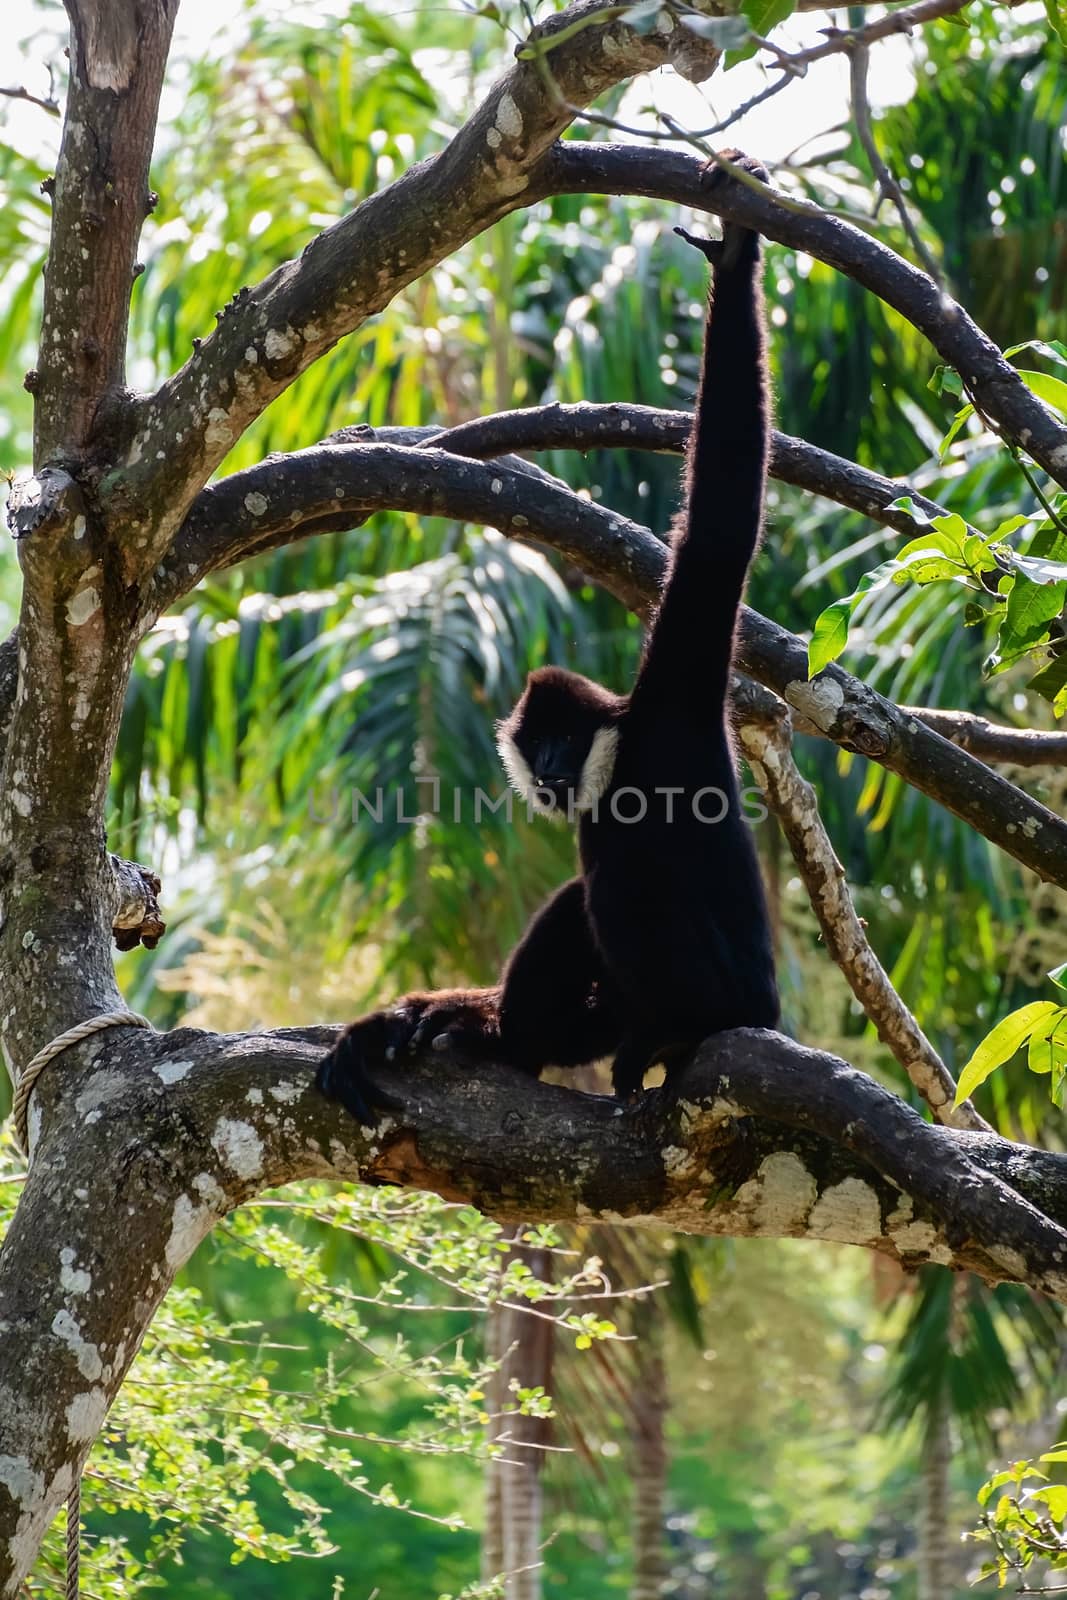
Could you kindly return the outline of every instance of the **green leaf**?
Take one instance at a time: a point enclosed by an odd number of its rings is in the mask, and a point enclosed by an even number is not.
[[[934,520],[931,516],[914,501],[910,495],[906,495],[897,498],[888,506],[887,510],[897,510],[905,512],[916,522],[922,525],[932,525]]]
[[[796,8],[793,0],[745,0],[741,9],[751,25],[753,31],[764,36],[793,13]]]
[[[936,367],[927,385],[928,389],[938,395],[948,394],[958,397],[962,395],[962,381],[960,375],[955,368],[941,364]]]
[[[1047,1506],[1050,1515],[1055,1522],[1062,1522],[1067,1515],[1067,1484],[1051,1484],[1027,1492],[1027,1499],[1041,1502]]]
[[[1065,963],[1051,970],[1047,975],[1050,980],[1058,987],[1067,990],[1067,963]]]
[[[1007,546],[997,551],[999,558],[1014,570],[1022,573],[1034,583],[1048,585],[1067,583],[1067,563],[1037,557],[1020,555]]]
[[[997,651],[1002,658],[1009,661],[1047,639],[1049,623],[1061,613],[1067,593],[1067,582],[1049,584],[1039,583],[1021,573],[1014,579],[998,636]]]
[[[1036,1074],[1041,1075],[1052,1073],[1067,1060],[1067,1008],[1057,1007],[1052,1015],[1035,1028],[1030,1038],[1028,1049],[1028,1068]]]
[[[1026,687],[1050,702],[1056,715],[1061,716],[1067,713],[1067,651],[1057,657],[1030,680]]]
[[[726,15],[713,17],[695,16],[681,16],[678,20],[692,32],[707,40],[720,50],[740,50],[747,44],[753,31],[744,15]]]
[[[1042,372],[1025,369],[1017,369],[1019,375],[1030,390],[1047,405],[1067,417],[1067,382]]]
[[[816,619],[808,649],[808,666],[809,678],[813,677],[841,654],[847,644],[850,620],[854,606],[854,597],[850,596],[830,604]]]
[[[1010,1014],[999,1022],[978,1046],[960,1075],[955,1104],[960,1105],[999,1067],[1009,1060],[1029,1037],[1035,1026],[1061,1009],[1051,1002],[1034,1002]]]
[[[1033,339],[1008,347],[1003,353],[1006,359],[1025,351],[1033,351],[1060,365],[1067,367],[1067,344],[1059,340],[1048,341],[1040,339]]]
[[[662,0],[639,0],[639,2],[628,8],[622,15],[621,20],[628,24],[638,34],[649,34],[656,26],[663,12]]]
[[[957,412],[949,429],[942,440],[939,450],[939,460],[943,462],[952,444],[970,417],[974,415],[974,405],[968,404]]]

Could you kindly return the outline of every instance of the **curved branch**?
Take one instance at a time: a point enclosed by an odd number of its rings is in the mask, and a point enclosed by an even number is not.
[[[489,465],[434,449],[374,444],[317,447],[234,474],[202,492],[158,578],[154,599],[160,611],[205,573],[278,543],[288,542],[332,517],[347,527],[376,509],[393,508],[484,523],[506,534],[551,545],[640,615],[647,616],[657,603],[667,548],[644,527],[577,495],[555,481],[495,462]],[[799,638],[746,607],[742,616],[739,663],[745,671],[772,689],[822,734],[846,748],[874,759],[935,799],[1043,879],[1067,888],[1067,822],[834,664],[809,682],[806,645]]]
[[[534,180],[548,192],[646,195],[703,210],[748,227],[771,239],[808,253],[853,278],[899,312],[925,336],[944,361],[958,370],[983,412],[1009,438],[1026,450],[1056,482],[1067,487],[1067,425],[1040,402],[973,319],[925,274],[860,229],[808,203],[789,197],[780,205],[771,186],[723,184],[711,191],[702,185],[702,164],[694,157],[665,149],[569,141],[555,145]]]
[[[154,566],[194,495],[250,423],[306,369],[413,281],[502,216],[545,195],[534,187],[530,174],[572,119],[571,106],[582,106],[633,75],[671,63],[693,80],[709,75],[720,53],[684,27],[637,32],[598,0],[579,0],[534,30],[540,42],[559,32],[567,35],[551,52],[551,74],[544,73],[542,59],[518,60],[439,155],[418,164],[311,241],[298,259],[286,262],[255,287],[240,290],[185,366],[138,406],[135,436],[125,462],[102,486],[116,507],[149,504],[156,515],[150,549],[145,549],[145,571]]]
[[[692,413],[628,404],[583,402],[567,405],[556,403],[477,418],[443,431],[391,428],[371,431],[381,441],[401,443],[417,432],[421,437],[410,440],[481,460],[520,450],[621,448],[683,453],[691,430]],[[889,508],[906,494],[928,518],[948,514],[939,504],[911,488],[803,440],[774,430],[772,434],[769,470],[772,477],[838,503],[911,537],[923,532],[923,525],[904,510]]]
[[[0,1251],[0,1393],[25,1397],[4,1411],[4,1457],[19,1469],[0,1476],[0,1597],[12,1599],[104,1418],[159,1301],[175,1273],[223,1214],[267,1188],[311,1176],[430,1189],[505,1221],[601,1219],[643,1225],[653,1221],[700,1234],[828,1239],[862,1245],[912,1268],[929,1260],[976,1271],[993,1282],[1007,1277],[1067,1300],[1067,1157],[935,1126],[845,1062],[768,1032],[744,1029],[708,1040],[671,1093],[652,1096],[638,1112],[491,1065],[472,1069],[438,1055],[389,1076],[396,1107],[374,1130],[362,1128],[312,1090],[313,1071],[336,1029],[309,1028],[225,1037],[189,1029],[78,1047],[44,1073],[38,1091],[43,1131],[15,1219]],[[64,1114],[74,1102],[107,1108],[93,1123]],[[41,1250],[41,1239],[62,1240],[63,1249]]]

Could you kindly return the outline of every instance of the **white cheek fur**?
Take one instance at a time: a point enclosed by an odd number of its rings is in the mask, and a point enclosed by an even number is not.
[[[584,812],[592,809],[606,791],[611,781],[615,763],[619,734],[616,728],[600,728],[594,736],[590,750],[582,769],[576,805],[578,810]]]
[[[501,728],[497,729],[497,749],[508,780],[513,789],[524,799],[530,799],[536,792],[533,773],[512,737]]]
[[[590,751],[582,768],[575,804],[576,812],[591,811],[609,786],[614,768],[619,734],[616,728],[601,728],[594,736]],[[509,782],[517,794],[528,803],[535,812],[556,821],[567,821],[566,812],[551,802],[540,798],[533,773],[512,737],[502,729],[497,734],[498,752]]]

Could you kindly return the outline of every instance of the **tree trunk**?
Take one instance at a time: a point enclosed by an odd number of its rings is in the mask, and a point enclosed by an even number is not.
[[[518,1405],[517,1390],[537,1388],[550,1391],[553,1350],[553,1323],[501,1302],[490,1313],[489,1349],[501,1363],[493,1383],[491,1437],[501,1445],[502,1456],[489,1463],[486,1482],[486,1525],[482,1555],[482,1576],[487,1579],[506,1572],[506,1600],[541,1600],[541,1562],[543,1498],[541,1473],[550,1425],[541,1417],[523,1416],[508,1408]],[[545,1281],[552,1275],[551,1253],[518,1245],[512,1253],[525,1261],[535,1275]]]
[[[668,1456],[664,1430],[669,1402],[665,1369],[663,1313],[657,1305],[641,1304],[635,1319],[637,1343],[631,1414],[631,1451],[633,1494],[633,1579],[630,1600],[661,1600],[668,1573],[664,1533]]]
[[[923,1438],[923,1459],[920,1477],[921,1495],[918,1523],[918,1600],[946,1600],[952,1591],[952,1559],[950,1527],[950,1477],[952,1450],[948,1395],[941,1393],[931,1408]]]

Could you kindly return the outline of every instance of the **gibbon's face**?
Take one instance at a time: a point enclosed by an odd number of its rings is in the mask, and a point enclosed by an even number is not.
[[[497,743],[502,762],[512,787],[541,814],[565,821],[592,809],[611,784],[624,700],[582,676],[555,668],[543,668],[529,675],[524,692],[509,717],[497,724]]]

